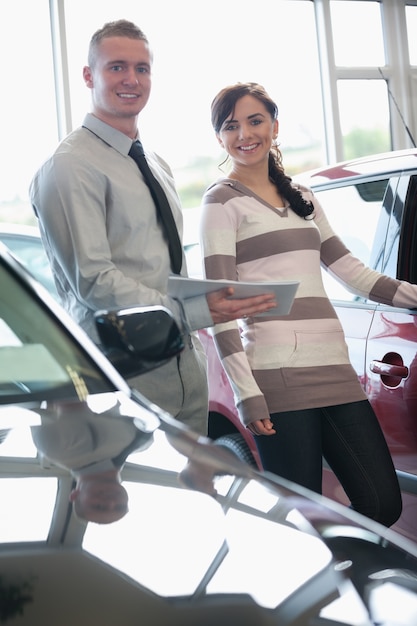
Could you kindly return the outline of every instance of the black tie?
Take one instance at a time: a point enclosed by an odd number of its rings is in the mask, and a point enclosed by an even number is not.
[[[140,141],[136,139],[133,143],[129,152],[129,156],[133,158],[142,173],[147,184],[157,209],[168,243],[172,269],[175,274],[179,274],[182,266],[182,247],[178,232],[171,209],[166,196],[160,184],[151,171],[145,157],[143,147]]]

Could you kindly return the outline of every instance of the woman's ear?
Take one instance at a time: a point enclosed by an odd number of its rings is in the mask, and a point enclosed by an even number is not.
[[[274,119],[273,132],[273,137],[275,140],[278,136],[279,127],[279,123],[277,119],[275,121]]]
[[[223,141],[222,140],[219,134],[217,133],[216,132],[216,137],[218,141],[222,148],[223,147],[224,147]]]

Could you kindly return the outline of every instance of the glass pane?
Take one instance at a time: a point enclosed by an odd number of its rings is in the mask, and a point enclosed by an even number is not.
[[[83,548],[126,574],[143,585],[162,596],[186,595],[194,591],[224,542],[224,525],[223,512],[215,500],[204,494],[178,488],[129,482],[123,483],[129,494],[129,515],[118,523],[98,526],[89,524],[84,537]],[[132,532],[137,535],[140,559],[136,550],[126,551],[124,546],[125,538]],[[201,531],[204,525],[211,530],[202,542]],[[165,527],[169,516],[169,532],[164,532]],[[158,549],[156,552],[154,538],[158,536]]]
[[[38,541],[45,541],[48,537],[56,499],[57,489],[57,478],[28,478],[0,478],[0,499],[5,504],[0,520],[0,535],[2,543]],[[25,522],[30,519],[30,523]]]
[[[205,187],[219,176],[218,165],[224,160],[210,123],[210,103],[220,89],[231,83],[253,81],[263,84],[278,104],[280,113],[280,140],[286,168],[292,173],[320,165],[324,162],[322,108],[313,3],[304,0],[273,3],[269,0],[259,0],[256,5],[256,13],[262,24],[262,28],[253,28],[254,12],[243,10],[241,0],[228,0],[226,14],[224,0],[213,0],[207,3],[192,3],[188,0],[179,0],[171,3],[161,0],[145,3],[136,3],[131,0],[104,0],[91,6],[83,0],[71,0],[65,3],[70,78],[74,125],[80,124],[89,106],[90,94],[82,79],[82,68],[86,63],[88,44],[92,34],[107,21],[127,17],[143,29],[150,41],[154,56],[152,97],[139,119],[142,140],[169,162],[174,171],[184,208],[198,206]],[[303,80],[293,80],[297,75]]]
[[[0,241],[6,245],[20,261],[47,290],[58,299],[52,271],[42,243],[38,229],[34,226],[12,225],[5,225],[0,225]]]
[[[28,197],[28,188],[34,172],[56,144],[58,139],[49,16],[49,0],[15,0],[0,3],[0,56],[6,60],[3,69],[3,85],[8,85],[7,96],[4,90],[1,104],[0,131],[3,160],[3,169],[0,184],[0,221],[27,223],[36,223]]]
[[[245,593],[253,597],[259,605],[273,608],[328,566],[330,556],[327,548],[313,536],[299,532],[296,526],[301,517],[281,498],[255,481],[244,484],[238,479],[228,475],[229,490],[221,503],[205,494],[163,485],[126,482],[125,486],[129,493],[129,515],[114,524],[87,526],[82,548],[124,573],[160,596],[184,596],[195,593],[196,601],[203,588],[205,594]],[[291,554],[291,567],[286,566],[286,574],[277,585],[273,577],[264,578],[259,576],[259,568],[266,550],[274,562],[280,563],[283,555]],[[140,553],[135,549],[125,550],[127,536],[136,536]],[[260,506],[267,501],[274,504],[264,512]],[[252,545],[248,538],[256,533],[258,545]],[[204,527],[211,529],[202,540],[201,532]],[[166,531],[169,516],[169,532]]]
[[[38,301],[27,291],[5,267],[0,265],[0,289],[2,296],[0,307],[0,404],[6,404],[12,401],[27,401],[31,399],[62,398],[84,398],[89,393],[107,392],[111,390],[110,384],[96,367],[68,337],[40,305]]]
[[[399,251],[401,232],[403,230],[403,238],[406,238],[405,234],[411,226],[412,218],[410,216],[415,214],[415,208],[417,205],[417,198],[415,194],[416,186],[416,177],[409,177],[404,174],[399,178],[391,179],[391,190],[387,190],[387,198],[390,192],[394,200],[392,210],[388,212],[389,220],[385,242],[381,242],[381,246],[382,266],[377,269],[386,275],[395,278],[406,278],[404,275],[404,262],[401,263],[399,259]],[[406,253],[411,254],[412,261],[406,264],[410,267],[411,274],[410,278],[407,277],[410,282],[415,282],[412,274],[413,270],[413,266],[416,260],[415,256],[409,249]],[[407,217],[410,221],[407,225],[403,223],[403,216],[404,210]],[[402,255],[406,254],[403,247]]]
[[[350,159],[391,150],[390,119],[387,85],[384,80],[339,80],[337,84],[340,116],[343,141],[343,159]]]
[[[330,5],[335,60],[336,66],[356,66],[360,67],[367,66],[385,66],[385,58],[380,6],[380,2],[352,0],[331,0]]]
[[[417,6],[406,6],[406,20],[407,26],[408,44],[409,52],[410,64],[417,66],[417,39],[416,35],[417,31]]]
[[[371,254],[374,246],[374,242],[389,179],[385,179],[353,185],[339,187],[315,192],[326,213],[328,219],[333,229],[350,251],[366,265],[371,264]],[[355,301],[357,297],[349,292],[327,272],[323,271],[323,279],[326,290],[330,298],[348,301]],[[360,230],[357,225],[361,224]],[[384,233],[381,238],[384,240]]]

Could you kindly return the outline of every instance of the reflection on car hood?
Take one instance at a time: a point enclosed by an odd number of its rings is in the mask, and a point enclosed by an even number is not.
[[[394,597],[407,597],[409,615],[417,615],[417,550],[406,541],[337,505],[267,474],[263,475],[237,460],[230,452],[189,431],[163,412],[149,409],[138,394],[136,403],[119,392],[94,395],[83,403],[59,402],[0,407],[1,496],[8,513],[1,521],[0,574],[30,580],[32,599],[24,608],[30,624],[52,622],[51,588],[59,595],[73,586],[84,589],[82,605],[72,623],[117,623],[100,620],[116,590],[128,611],[145,611],[145,624],[207,624],[220,623],[259,624],[312,624],[313,615],[350,624],[374,624],[372,613],[381,615],[382,605],[381,586],[389,585]],[[128,512],[112,523],[88,523],[74,516],[69,498],[77,480],[114,474],[119,475],[128,500]],[[363,570],[355,566],[364,559],[369,570],[363,580]],[[96,600],[98,580],[101,588],[99,605]],[[20,523],[30,517],[31,524]]]

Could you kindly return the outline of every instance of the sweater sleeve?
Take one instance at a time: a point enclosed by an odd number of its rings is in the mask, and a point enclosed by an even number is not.
[[[311,192],[303,190],[313,202],[315,209],[315,220],[321,235],[321,260],[323,267],[347,289],[354,294],[378,303],[405,308],[417,308],[417,285],[389,277],[368,267],[364,264],[349,251],[343,242],[333,231],[318,200]]]
[[[265,399],[255,380],[243,347],[238,322],[232,321],[226,323],[218,324],[213,327],[212,332],[217,352],[227,375],[233,391],[235,403],[242,423],[246,426],[254,420],[269,418],[269,413]],[[204,269],[206,278],[213,279],[220,279],[237,280],[238,276],[236,264],[236,246],[238,223],[238,216],[216,199],[215,193],[207,192],[203,198],[203,202],[200,238],[202,250],[204,257]]]

